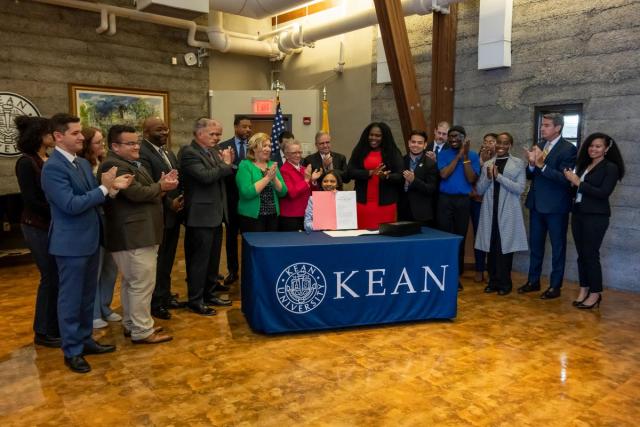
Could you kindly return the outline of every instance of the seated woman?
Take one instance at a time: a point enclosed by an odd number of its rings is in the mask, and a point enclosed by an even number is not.
[[[363,131],[349,161],[347,174],[355,183],[357,209],[358,227],[362,229],[377,229],[380,223],[396,221],[396,206],[404,178],[402,174],[403,168],[403,161],[402,156],[395,143],[391,130],[386,123],[375,122],[368,125]]]
[[[241,232],[255,232],[278,231],[278,216],[280,212],[279,198],[286,196],[287,188],[275,162],[270,160],[271,156],[271,139],[266,133],[256,133],[249,139],[246,158],[239,163],[236,178],[239,195],[238,207],[239,221]]]
[[[342,180],[339,174],[332,170],[327,172],[319,178],[320,187],[323,191],[327,191],[336,192],[342,185]],[[313,198],[309,197],[307,206],[306,207],[304,215],[304,230],[308,233],[313,231]]]
[[[572,221],[571,225],[578,257],[578,268],[580,291],[578,296],[573,305],[581,309],[590,309],[599,306],[602,299],[602,271],[599,251],[607,229],[611,213],[609,198],[618,182],[623,178],[625,171],[624,161],[616,143],[610,136],[602,133],[594,133],[589,136],[581,146],[576,163],[576,171],[566,170],[564,174],[567,180],[575,187],[576,193],[572,213]]]
[[[509,294],[512,289],[511,272],[514,252],[528,250],[527,239],[522,211],[520,203],[520,197],[524,190],[526,181],[525,166],[522,160],[509,154],[510,149],[513,145],[513,137],[505,132],[498,135],[497,142],[495,148],[496,156],[485,162],[476,189],[477,193],[483,196],[475,244],[475,248],[488,253],[488,261],[489,283],[485,289],[486,293],[496,292],[500,296]]]
[[[322,173],[321,168],[313,172],[311,164],[305,168],[302,164],[302,151],[301,144],[297,141],[293,141],[286,144],[284,149],[284,153],[286,160],[280,170],[285,184],[287,188],[287,194],[280,202],[279,231],[296,231],[303,230],[305,208],[309,199],[312,190],[317,187],[316,182]]]

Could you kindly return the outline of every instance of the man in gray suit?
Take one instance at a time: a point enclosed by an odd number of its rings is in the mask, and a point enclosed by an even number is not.
[[[105,218],[106,222],[105,247],[111,253],[122,275],[121,288],[121,299],[123,310],[123,324],[125,336],[131,336],[132,342],[139,344],[153,344],[170,341],[172,337],[162,333],[160,328],[154,328],[154,321],[150,312],[152,294],[155,286],[157,250],[163,235],[162,198],[165,192],[173,190],[178,186],[177,170],[164,175],[156,182],[139,161],[140,144],[135,128],[124,125],[115,125],[109,130],[108,141],[110,151],[106,160],[102,163],[100,171],[104,172],[115,166],[118,175],[129,174],[133,175],[134,179],[129,188],[120,191],[115,198],[109,199],[105,205]]]
[[[222,136],[222,125],[217,121],[206,118],[196,120],[193,130],[194,138],[191,144],[182,148],[180,162],[180,173],[183,183],[186,215],[185,254],[189,300],[187,305],[189,309],[198,314],[210,316],[217,312],[208,305],[231,306],[231,301],[221,299],[214,294],[218,276],[222,241],[222,222],[228,216],[225,182],[225,178],[232,175],[233,151],[230,147],[220,151],[215,149]]]

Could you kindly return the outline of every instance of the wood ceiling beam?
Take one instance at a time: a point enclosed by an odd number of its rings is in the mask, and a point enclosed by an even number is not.
[[[391,79],[395,99],[405,143],[409,140],[409,135],[412,129],[426,130],[426,122],[419,93],[413,58],[410,48],[403,12],[400,0],[374,0],[375,7]]]
[[[449,5],[450,14],[445,14],[433,12],[432,62],[431,103],[430,128],[434,130],[439,122],[446,121],[453,125],[455,72],[457,26],[457,18],[458,4]]]

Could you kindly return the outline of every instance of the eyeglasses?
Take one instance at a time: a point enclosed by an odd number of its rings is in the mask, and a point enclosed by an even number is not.
[[[129,146],[131,147],[134,146],[140,146],[141,144],[141,142],[137,141],[133,142],[119,142],[116,144]]]

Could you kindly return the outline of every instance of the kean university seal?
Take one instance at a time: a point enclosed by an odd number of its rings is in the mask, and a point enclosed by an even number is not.
[[[297,314],[303,314],[311,311],[321,304],[326,294],[326,280],[324,274],[314,265],[307,263],[295,263],[285,268],[279,276],[276,285],[276,295],[281,306],[290,312]]]
[[[0,92],[0,157],[10,157],[17,156],[21,154],[18,150],[16,145],[18,134],[14,121],[15,117],[23,115],[30,116],[40,116],[39,112],[33,103],[20,95],[8,92]]]

